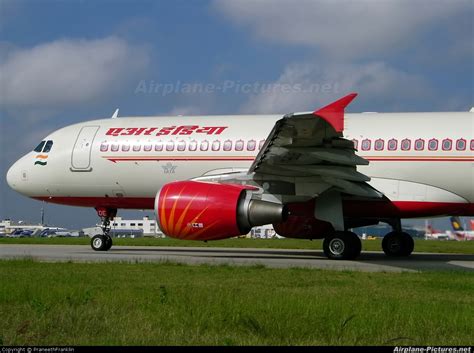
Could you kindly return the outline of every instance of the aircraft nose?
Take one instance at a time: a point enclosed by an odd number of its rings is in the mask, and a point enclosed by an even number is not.
[[[18,162],[15,162],[9,169],[7,173],[6,178],[8,184],[13,190],[17,190],[18,189],[18,185],[20,178],[20,172],[18,166]]]

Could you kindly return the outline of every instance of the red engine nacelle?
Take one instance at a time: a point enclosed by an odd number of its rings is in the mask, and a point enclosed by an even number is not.
[[[315,199],[302,203],[296,203],[288,204],[287,207],[290,215],[288,217],[284,222],[280,222],[273,225],[275,231],[278,235],[289,238],[308,239],[320,239],[334,232],[334,229],[331,223],[319,220],[314,217]]]
[[[227,238],[248,233],[253,226],[282,222],[286,217],[286,209],[283,205],[259,200],[251,200],[252,192],[256,188],[249,186],[190,181],[180,181],[167,184],[157,193],[155,201],[155,213],[160,228],[165,235],[176,238],[191,240],[214,240]]]

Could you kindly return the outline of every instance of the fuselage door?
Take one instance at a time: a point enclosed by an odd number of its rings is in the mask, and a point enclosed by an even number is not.
[[[94,139],[97,132],[100,126],[85,126],[80,130],[73,148],[71,159],[71,171],[92,171],[91,162],[91,152]]]

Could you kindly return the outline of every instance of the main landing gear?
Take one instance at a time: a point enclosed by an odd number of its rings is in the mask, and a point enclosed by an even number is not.
[[[112,246],[112,239],[109,234],[110,230],[110,220],[114,218],[117,213],[117,209],[101,208],[96,208],[97,213],[100,218],[102,222],[101,227],[104,234],[98,234],[92,237],[91,242],[91,246],[93,250],[98,251],[108,251]]]
[[[385,235],[382,241],[382,248],[384,252],[387,256],[397,257],[406,256],[410,255],[414,249],[414,243],[413,239],[408,233],[402,232],[393,231]]]
[[[352,260],[359,256],[361,252],[361,242],[357,234],[349,231],[336,231],[325,237],[323,243],[323,249],[325,254],[329,259],[346,260]],[[392,226],[393,230],[387,234],[385,236],[382,241],[382,249],[387,256],[398,257],[408,256],[414,251],[414,242],[412,237],[407,233],[402,231],[401,222],[399,219],[393,220],[393,219],[383,221]]]
[[[412,237],[407,233],[402,231],[400,219],[392,222],[387,222],[393,227],[393,231],[385,235],[382,241],[382,248],[384,252],[387,256],[396,257],[409,256],[413,252],[414,248],[414,242]]]
[[[323,249],[326,256],[330,259],[340,259],[349,260],[354,259],[360,255],[361,250],[362,246],[359,237],[355,233],[348,231],[336,231],[331,235],[325,237],[323,243]]]

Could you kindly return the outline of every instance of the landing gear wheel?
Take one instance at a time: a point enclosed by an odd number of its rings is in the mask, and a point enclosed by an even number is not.
[[[382,241],[382,248],[385,254],[388,256],[396,257],[409,256],[412,252],[414,248],[414,242],[412,237],[408,234],[404,232],[394,232],[389,233],[385,235]]]
[[[110,224],[110,220],[114,218],[117,213],[117,209],[104,207],[96,207],[96,211],[102,222],[101,227],[104,234],[98,234],[94,236],[91,240],[91,246],[93,250],[98,251],[108,251],[112,246],[112,239],[109,233],[111,229]]]
[[[91,242],[91,246],[93,250],[98,251],[105,251],[109,249],[108,247],[107,249],[108,243],[107,236],[100,234],[99,234],[92,237]],[[110,242],[110,247],[111,245],[111,240]]]
[[[106,251],[110,250],[110,247],[111,249],[113,243],[112,240],[111,236],[109,235],[105,235],[106,241],[106,246],[104,250]]]
[[[351,234],[351,237],[353,249],[352,259],[353,259],[357,258],[360,254],[362,249],[362,244],[360,239],[358,235],[354,233],[350,232],[346,232]]]
[[[360,254],[362,246],[359,237],[354,233],[346,231],[337,231],[331,235],[326,237],[323,242],[323,249],[326,256],[330,259],[354,259]]]

